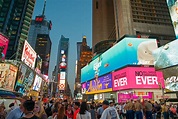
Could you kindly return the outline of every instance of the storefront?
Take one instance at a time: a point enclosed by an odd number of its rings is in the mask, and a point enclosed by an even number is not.
[[[158,95],[163,95],[163,93],[161,89],[164,89],[164,80],[163,76],[161,72],[157,72],[153,67],[133,67],[127,66],[129,67],[126,67],[117,71],[113,72],[112,75],[113,91],[117,91],[117,101],[120,102],[125,102],[130,99],[145,99],[154,100],[158,99],[155,97]]]

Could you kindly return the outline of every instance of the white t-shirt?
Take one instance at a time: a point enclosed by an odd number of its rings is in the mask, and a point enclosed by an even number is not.
[[[91,119],[91,113],[87,111],[86,110],[85,114],[80,114],[78,113],[76,117],[76,119]]]
[[[102,114],[101,119],[120,119],[117,111],[114,107],[109,107],[105,109]]]

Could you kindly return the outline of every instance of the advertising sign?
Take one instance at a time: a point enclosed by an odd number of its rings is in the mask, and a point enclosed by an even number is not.
[[[32,87],[31,87],[35,78],[35,74],[34,74],[33,70],[32,70],[29,68],[28,68],[25,75],[23,83],[24,90],[24,94],[27,90],[28,93],[29,91]]]
[[[171,18],[175,33],[176,37],[177,39],[178,37],[178,26],[177,28],[178,24],[178,1],[176,0],[166,0],[167,2],[167,3],[169,10]]]
[[[21,60],[22,61],[30,67],[33,68],[35,67],[35,63],[37,56],[37,54],[36,53],[26,40],[25,39],[23,51],[22,55]]]
[[[156,49],[157,49],[157,44],[156,39],[137,38],[132,38],[126,37],[112,47],[101,55],[96,58],[96,59],[92,61],[81,70],[81,81],[82,83],[95,78],[96,75],[99,76],[106,74],[114,70],[116,70],[124,66],[129,65],[154,65],[154,58],[152,55],[152,51]]]
[[[2,57],[2,59],[5,59],[5,57],[8,47],[9,40],[4,36],[1,34],[0,35],[0,47],[4,48],[3,49],[2,54],[3,52]]]
[[[36,73],[35,79],[33,85],[33,90],[38,91],[40,91],[42,80],[42,78],[38,75]]]
[[[60,89],[58,90],[64,90],[65,88],[65,80],[60,80],[58,88]]]
[[[178,65],[173,66],[169,67],[159,70],[162,71],[164,76],[165,82],[165,86],[166,92],[169,92],[178,91]]]
[[[104,76],[98,78],[97,76],[96,79],[92,80],[88,82],[87,81],[87,85],[86,88],[87,86],[86,94],[93,94],[97,93],[106,92],[112,91],[112,75],[110,74],[108,74]]]
[[[60,74],[60,78],[61,80],[65,80],[66,78],[66,72],[62,72],[61,70]]]
[[[125,68],[120,70],[112,73],[112,77],[113,81],[112,80],[113,86],[113,90],[115,91],[119,90],[134,89],[158,89],[162,86],[163,89],[164,87],[164,81],[163,74],[160,72],[155,71],[153,67],[127,67]]]
[[[138,98],[142,97],[142,99],[152,99],[153,97],[153,93],[151,92],[149,92],[145,95],[137,95],[133,93],[127,93],[129,94],[123,93],[118,93],[118,102],[126,102],[131,99],[140,99]]]
[[[23,83],[25,75],[27,70],[27,66],[23,64],[22,63],[19,67],[17,74],[17,81],[15,87],[15,91],[22,93],[26,92],[24,90],[24,88]]]
[[[86,83],[83,83],[82,86],[82,94],[85,94],[86,92]]]
[[[175,65],[177,65],[178,63],[178,52],[177,48],[178,44],[178,40],[175,40],[171,42],[153,51],[153,55],[155,59],[155,67],[156,69],[160,69],[168,67]]]
[[[8,90],[13,91],[16,78],[18,68],[10,64],[1,63],[0,66],[0,88],[3,88]]]

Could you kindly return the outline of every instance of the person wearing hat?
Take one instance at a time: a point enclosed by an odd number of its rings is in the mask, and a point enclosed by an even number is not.
[[[103,108],[104,110],[101,116],[101,119],[120,119],[117,111],[114,107],[109,106],[109,102],[106,100],[104,100],[103,103]]]

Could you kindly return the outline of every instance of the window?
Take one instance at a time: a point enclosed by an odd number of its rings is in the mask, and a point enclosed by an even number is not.
[[[96,9],[98,9],[98,1],[96,1]]]

